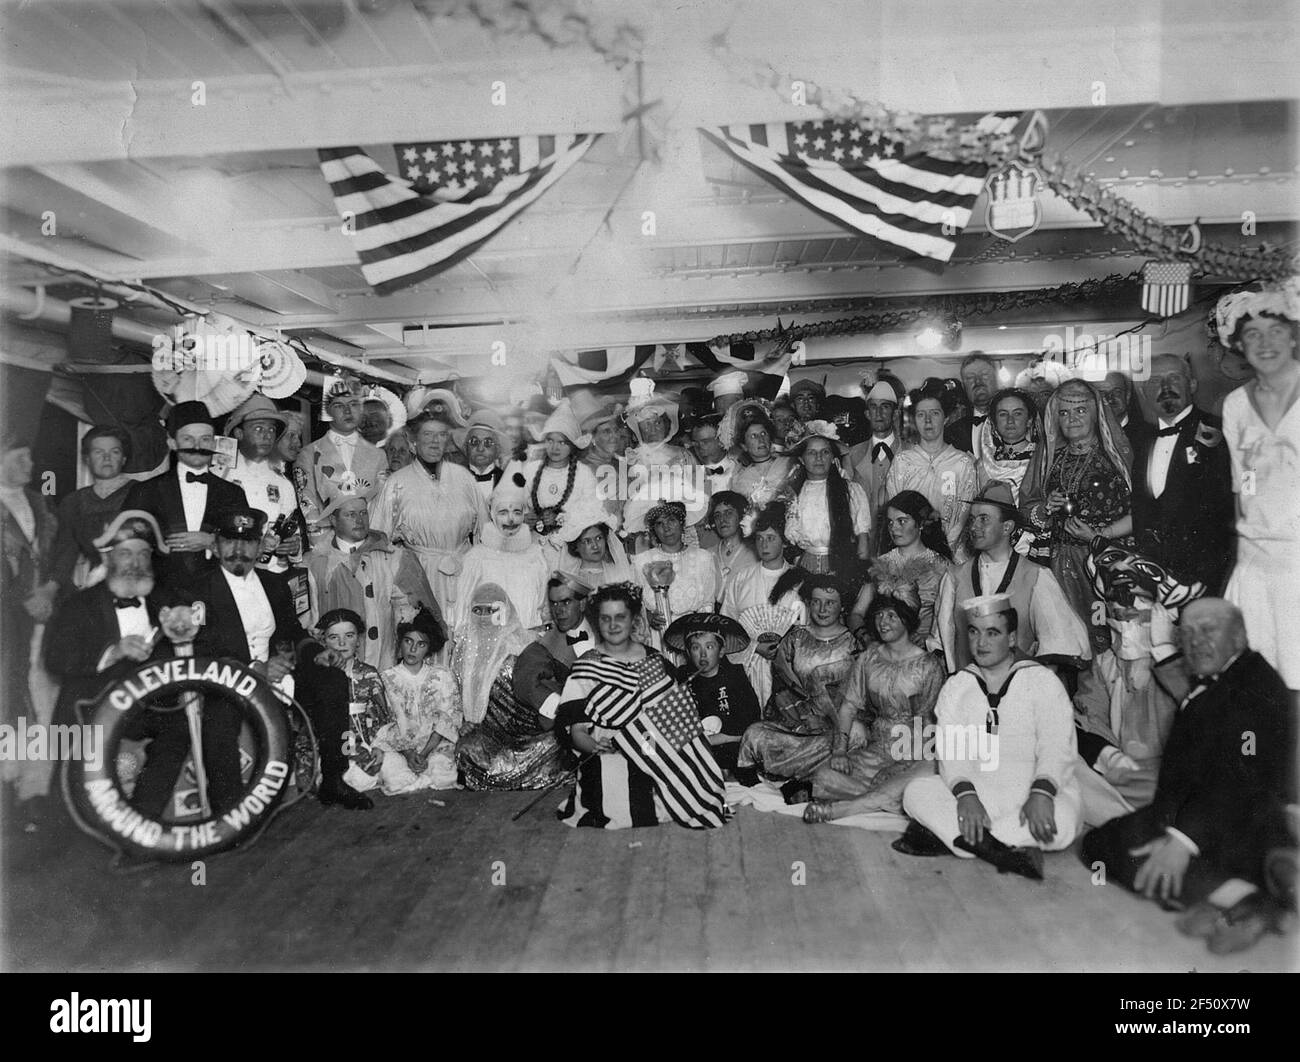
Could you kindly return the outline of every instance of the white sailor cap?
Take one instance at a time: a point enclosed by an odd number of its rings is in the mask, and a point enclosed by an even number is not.
[[[968,598],[960,603],[961,608],[968,618],[979,618],[992,616],[1011,611],[1013,606],[1010,595],[1003,593],[996,593]]]

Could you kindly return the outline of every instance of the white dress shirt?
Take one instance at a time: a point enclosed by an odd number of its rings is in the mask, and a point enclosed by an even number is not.
[[[118,629],[118,640],[109,645],[99,660],[96,671],[103,672],[109,665],[108,657],[121,639],[133,635],[150,640],[154,630],[143,598],[139,598],[136,606],[124,608],[114,608]]]
[[[269,461],[251,462],[239,455],[233,465],[226,472],[223,479],[243,489],[249,506],[263,513],[266,518],[266,527],[268,531],[281,516],[292,515],[297,507],[296,493],[290,481],[272,467]],[[274,572],[284,572],[289,566],[289,561],[284,557],[273,555],[270,562],[259,566]]]
[[[1149,469],[1149,481],[1153,497],[1159,498],[1163,494],[1167,481],[1169,466],[1179,438],[1177,434],[1170,435],[1156,438],[1152,447]],[[1193,406],[1189,405],[1171,421],[1166,421],[1162,418],[1158,418],[1158,428],[1162,430],[1179,424],[1191,414]]]
[[[251,661],[266,661],[269,657],[269,643],[275,628],[275,620],[268,597],[255,571],[250,571],[248,575],[243,577],[234,576],[223,567],[221,571],[233,595],[247,639]]]
[[[351,470],[358,437],[356,432],[345,436],[331,430],[326,434],[329,440],[338,452],[346,468]]]
[[[188,482],[187,474],[199,475],[209,472],[209,468],[196,470],[178,461],[176,470],[185,517],[187,531],[193,532],[201,530],[206,507],[208,488],[207,482]]]

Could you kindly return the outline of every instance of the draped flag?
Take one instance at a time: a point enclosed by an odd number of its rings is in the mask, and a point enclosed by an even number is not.
[[[835,223],[928,258],[948,262],[955,248],[956,238],[969,223],[971,212],[991,165],[978,161],[956,161],[912,147],[887,133],[848,121],[823,120],[810,122],[771,123],[700,130],[705,137],[780,188]],[[1018,114],[988,114],[975,125],[982,133],[1009,134],[1021,120]]]
[[[586,703],[586,716],[597,725],[614,731],[613,742],[626,759],[653,779],[657,793],[674,821],[689,828],[716,828],[727,821],[724,778],[702,734],[693,695],[664,671],[644,688],[632,668],[590,655],[579,660],[569,677],[595,683]]]
[[[551,364],[562,387],[568,388],[596,383],[616,384],[625,382],[650,360],[659,348],[654,344],[594,350],[557,352],[551,356]]]
[[[712,347],[701,342],[668,346],[653,344],[595,350],[554,352],[549,361],[562,387],[570,388],[598,383],[609,385],[624,384],[641,369],[657,371],[672,368],[658,360],[668,352],[674,352],[682,370],[690,370],[692,360],[715,374],[735,370],[750,372],[749,389],[754,396],[774,399],[792,363],[793,351],[786,351],[771,361],[758,355],[750,343],[736,343],[726,347]]]
[[[600,134],[581,134],[573,136],[532,136],[395,145],[401,177],[393,177],[359,147],[319,149],[320,164],[337,209],[352,233],[365,279],[380,294],[389,294],[448,268],[474,252],[554,184],[586,153]]]

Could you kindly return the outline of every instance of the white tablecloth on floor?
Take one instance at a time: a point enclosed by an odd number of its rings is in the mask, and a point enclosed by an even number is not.
[[[806,804],[787,805],[778,788],[765,782],[749,788],[731,781],[726,788],[726,802],[733,807],[750,806],[759,811],[802,817]],[[830,821],[832,825],[849,826],[868,830],[901,833],[906,829],[909,821],[906,816],[885,812],[859,814]]]

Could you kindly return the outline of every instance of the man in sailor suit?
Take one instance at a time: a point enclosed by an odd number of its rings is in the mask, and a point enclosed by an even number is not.
[[[918,778],[907,787],[903,800],[905,813],[934,836],[928,837],[914,825],[896,847],[916,855],[936,851],[936,840],[959,857],[979,856],[1004,871],[1042,879],[1042,850],[1067,849],[1075,837],[1081,821],[1081,798],[1074,772],[1077,749],[1071,703],[1061,683],[1048,668],[1015,652],[1018,618],[1007,594],[995,594],[963,601],[973,662],[945,682],[936,705],[937,729],[935,747],[940,760],[940,775]]]

